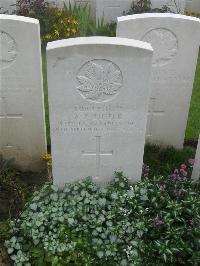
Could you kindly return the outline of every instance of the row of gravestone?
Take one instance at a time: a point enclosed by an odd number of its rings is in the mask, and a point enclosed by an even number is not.
[[[69,3],[74,4],[87,4],[91,9],[92,15],[97,21],[103,17],[106,22],[116,21],[117,17],[122,15],[124,11],[127,12],[130,8],[133,0],[46,0],[51,4],[60,8],[63,8],[64,4],[69,5]],[[152,8],[160,8],[164,5],[167,5],[170,10],[175,13],[181,13],[183,14],[185,10],[200,12],[200,0],[191,0],[193,1],[187,0],[151,0]],[[16,0],[0,0],[0,13],[6,12],[13,13],[16,9]]]
[[[48,0],[49,3],[54,3],[57,7],[61,8],[65,5],[63,4],[64,2],[67,6],[70,2],[73,6],[73,4],[87,4],[91,9],[92,16],[96,19],[97,22],[103,18],[107,22],[116,21],[118,16],[121,16],[124,12],[126,13],[130,9],[133,2],[138,2],[138,0]],[[186,2],[186,0],[176,0],[176,2],[173,0],[151,0],[151,7],[154,8],[160,8],[164,6],[165,5],[172,11],[170,12],[179,13],[184,13]]]
[[[177,148],[183,148],[184,137],[200,40],[200,20],[180,15],[168,14],[141,14],[133,16],[122,17],[118,19],[117,38],[101,37],[76,38],[49,43],[47,48],[50,119],[51,131],[51,144],[53,159],[53,174],[55,182],[61,186],[64,182],[91,175],[97,182],[106,182],[110,180],[114,171],[123,171],[132,180],[139,180],[141,175],[145,137],[150,142],[163,145],[171,145]],[[42,168],[40,156],[46,152],[46,145],[42,83],[40,40],[38,20],[16,16],[0,15],[0,42],[1,46],[0,61],[1,80],[0,85],[0,152],[6,158],[15,157],[17,163],[23,170],[37,170]],[[200,167],[198,163],[195,167],[195,176],[199,175]],[[151,43],[154,49],[154,54],[152,59],[153,49],[147,42]]]

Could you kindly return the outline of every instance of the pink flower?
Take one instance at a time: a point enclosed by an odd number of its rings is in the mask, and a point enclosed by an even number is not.
[[[179,172],[178,168],[177,170],[176,168],[174,171],[174,174],[178,174]]]
[[[164,191],[166,189],[166,185],[165,184],[161,184],[163,185],[159,185],[161,186],[159,187],[160,191]]]
[[[181,169],[186,169],[187,168],[186,164],[182,163],[184,164],[181,164]]]
[[[154,221],[155,221],[155,225],[157,226],[164,225],[164,221],[161,219],[160,219],[158,215],[157,215]]]
[[[194,165],[195,161],[194,159],[189,159],[188,161],[190,165]]]
[[[182,181],[182,177],[178,176],[177,179],[177,181]]]
[[[183,176],[186,177],[187,177],[187,171],[183,170],[182,173]]]

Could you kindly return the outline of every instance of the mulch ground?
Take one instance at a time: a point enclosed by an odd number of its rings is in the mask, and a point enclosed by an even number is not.
[[[8,256],[4,247],[3,248],[3,244],[0,243],[0,266],[11,266],[11,264]]]

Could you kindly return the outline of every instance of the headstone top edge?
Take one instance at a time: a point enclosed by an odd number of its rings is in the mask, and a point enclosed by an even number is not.
[[[118,17],[117,20],[118,24],[120,22],[131,20],[138,19],[142,18],[141,19],[158,18],[170,18],[186,20],[197,22],[200,22],[200,19],[195,17],[178,14],[170,13],[141,13],[143,14],[139,14],[124,16]]]
[[[0,14],[0,20],[7,20],[16,21],[28,23],[39,25],[39,20],[32,18],[22,16],[12,15]]]
[[[61,40],[47,43],[47,51],[53,50],[58,48],[62,48],[75,46],[88,45],[109,45],[124,46],[128,46],[130,47],[143,49],[148,51],[152,53],[153,52],[153,48],[152,47],[149,43],[141,41],[126,38],[112,37],[103,37],[98,36],[94,37],[81,37],[66,39]]]

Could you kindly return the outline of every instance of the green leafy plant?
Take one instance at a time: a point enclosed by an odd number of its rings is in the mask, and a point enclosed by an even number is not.
[[[73,37],[75,37],[79,35],[79,22],[74,15],[70,15],[63,9],[59,9],[55,7],[49,7],[47,11],[48,12],[49,22],[48,20],[49,26],[47,27],[48,31],[47,33],[42,34],[42,39],[44,42],[51,41]],[[46,15],[47,17],[47,12]]]
[[[48,30],[50,17],[48,17],[48,10],[50,7],[50,6],[47,0],[17,0],[16,6],[17,8],[17,15],[28,17],[30,17],[38,19],[40,22],[40,29],[42,34],[46,33]]]
[[[182,164],[179,170],[168,177],[155,177],[151,179],[146,178],[137,184],[130,184],[127,178],[121,173],[117,173],[111,183],[106,187],[100,187],[93,183],[90,178],[72,183],[66,184],[62,190],[51,184],[46,184],[40,192],[35,192],[31,201],[26,205],[25,209],[19,218],[11,222],[11,236],[5,243],[8,252],[15,265],[69,265],[70,261],[77,265],[175,265],[192,265],[199,262],[199,218],[200,198],[197,185],[191,182],[189,175],[182,172],[194,162],[190,161],[189,165]]]
[[[93,18],[92,20],[90,9],[88,5],[89,4],[76,4],[72,5],[70,2],[68,6],[64,3],[64,12],[70,16],[72,16],[76,18],[79,22],[78,31],[79,29],[79,36],[87,36],[91,34],[90,28],[90,24],[93,23]]]
[[[115,22],[107,23],[105,22],[104,18],[100,19],[99,19],[95,25],[95,23],[91,24],[90,28],[91,28],[92,35],[102,36],[106,36],[115,37],[116,35],[116,26],[117,26]]]

